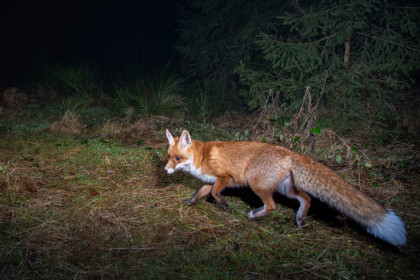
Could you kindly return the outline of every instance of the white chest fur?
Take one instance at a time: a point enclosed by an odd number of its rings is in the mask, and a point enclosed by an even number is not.
[[[186,161],[180,169],[191,174],[192,175],[206,183],[210,184],[214,184],[216,181],[217,177],[210,175],[202,173],[201,167],[197,168],[195,166],[192,162],[193,161]],[[246,186],[246,184],[239,184],[235,182],[231,179],[228,184],[227,186],[230,187],[239,187]]]
[[[188,172],[197,178],[201,180],[206,183],[215,183],[217,177],[209,175],[205,174],[202,173],[201,168],[196,168],[192,163]]]
[[[206,183],[215,183],[216,179],[216,178],[217,177],[206,174],[203,174],[201,168],[202,167],[196,168],[194,164],[193,165],[193,160],[189,160],[181,164],[183,165],[177,168],[184,170],[183,171],[187,172]]]
[[[201,168],[191,168],[190,171],[191,175],[195,176],[196,177],[202,181],[206,183],[212,183],[216,182],[216,177],[209,175],[201,173]]]

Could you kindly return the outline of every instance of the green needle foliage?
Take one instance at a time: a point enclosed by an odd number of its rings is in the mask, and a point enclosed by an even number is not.
[[[325,1],[303,1],[295,2],[294,8],[286,13],[279,12],[273,32],[263,32],[257,37],[256,42],[263,56],[263,62],[258,64],[242,62],[236,69],[243,86],[243,93],[247,100],[250,108],[257,108],[263,106],[269,89],[282,92],[282,100],[289,109],[296,109],[300,105],[306,86],[310,86],[313,98],[320,98],[323,92],[322,100],[334,119],[354,124],[367,121],[391,129],[399,117],[395,105],[408,96],[401,93],[412,85],[414,72],[419,69],[419,25],[420,21],[419,8],[410,7],[410,3],[406,1]]]

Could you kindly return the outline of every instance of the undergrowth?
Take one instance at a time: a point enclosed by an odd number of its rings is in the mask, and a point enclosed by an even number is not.
[[[125,112],[128,108],[132,107],[139,113],[146,116],[157,115],[167,115],[179,112],[184,113],[186,109],[182,94],[182,79],[175,74],[175,72],[170,72],[169,64],[159,70],[147,72],[149,74],[140,73],[133,79],[128,81],[126,77],[121,77],[117,80],[119,85],[115,87],[116,99],[115,108],[121,112]]]
[[[181,121],[168,117],[123,117],[100,121],[101,115],[87,106],[88,118],[80,118],[61,115],[54,111],[43,111],[40,106],[28,106],[23,111],[8,110],[0,116],[0,279],[88,279],[97,278],[192,279],[364,279],[380,277],[384,279],[414,279],[420,276],[417,268],[419,236],[418,225],[418,160],[415,155],[418,147],[414,144],[395,141],[386,147],[377,146],[374,141],[356,135],[345,137],[329,129],[312,130],[312,135],[305,139],[304,134],[296,135],[307,130],[304,126],[289,124],[278,128],[269,122],[253,131],[259,117],[228,113],[212,121]],[[276,195],[277,209],[271,214],[258,220],[248,220],[246,212],[261,206],[261,202],[248,188],[228,190],[223,193],[230,206],[225,212],[210,199],[189,207],[185,202],[203,183],[185,174],[165,175],[167,141],[164,132],[166,127],[179,135],[183,129],[189,129],[193,138],[204,140],[251,140],[280,144],[316,159],[329,166],[360,190],[391,208],[405,221],[408,233],[408,245],[398,250],[370,236],[351,222],[316,200],[309,213],[307,226],[300,230],[294,222],[298,203]],[[76,133],[62,132],[78,122],[86,124],[87,119],[97,120]],[[62,130],[51,130],[53,121]]]

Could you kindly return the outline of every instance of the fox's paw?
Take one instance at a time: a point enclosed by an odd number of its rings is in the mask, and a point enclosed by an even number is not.
[[[186,200],[186,204],[191,206],[192,205],[196,203],[196,199],[192,198],[190,198]]]
[[[222,199],[221,199],[219,203],[218,201],[218,205],[224,209],[222,210],[227,210],[228,206],[228,204],[226,200]]]
[[[296,217],[296,221],[299,227],[301,228],[306,225],[306,221],[304,217]]]
[[[265,215],[265,206],[253,210],[248,213],[248,218],[252,219]]]

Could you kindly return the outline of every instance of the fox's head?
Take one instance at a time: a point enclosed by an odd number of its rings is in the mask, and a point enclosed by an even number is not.
[[[192,148],[193,142],[190,135],[188,131],[184,130],[179,138],[177,136],[175,139],[171,132],[167,128],[166,134],[169,144],[168,154],[169,158],[167,163],[164,169],[167,174],[171,174],[179,170],[190,171],[190,167],[193,163],[194,159],[194,156]]]

